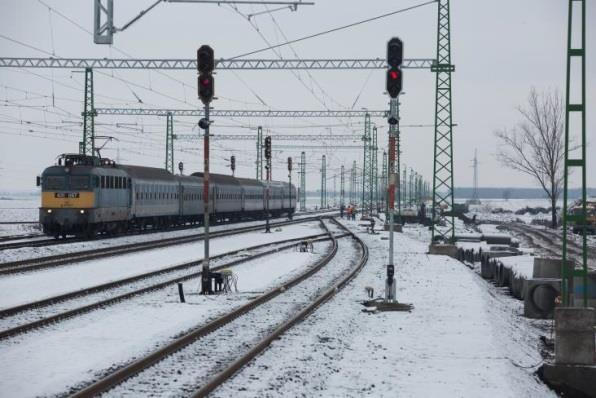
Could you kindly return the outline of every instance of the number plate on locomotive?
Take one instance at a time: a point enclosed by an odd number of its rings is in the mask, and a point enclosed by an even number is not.
[[[70,199],[79,198],[79,194],[78,192],[76,193],[55,193],[55,198],[66,198]]]

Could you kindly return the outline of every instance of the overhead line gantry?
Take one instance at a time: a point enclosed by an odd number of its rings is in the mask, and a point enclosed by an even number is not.
[[[197,66],[196,59],[154,59],[144,58],[140,59],[126,58],[111,59],[107,58],[74,58],[34,57],[0,57],[0,67],[29,68],[78,69],[90,68],[99,69],[125,69],[148,70],[196,70]],[[386,60],[378,58],[366,59],[333,59],[221,59],[215,61],[215,69],[220,70],[337,70],[341,69],[354,70],[387,69]],[[415,59],[404,59],[402,68],[411,69],[431,69],[435,64],[435,59],[415,58]]]

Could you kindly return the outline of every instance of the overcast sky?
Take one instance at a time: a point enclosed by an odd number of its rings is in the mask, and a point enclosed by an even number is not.
[[[492,132],[515,125],[520,118],[515,107],[526,102],[529,90],[564,90],[566,37],[567,0],[451,0],[453,83],[454,149],[455,186],[471,186],[473,149],[478,149],[480,186],[536,187],[530,178],[500,165],[495,158],[497,143]],[[229,58],[279,42],[311,34],[424,2],[408,0],[315,0],[316,5],[256,16],[249,23],[245,15],[266,9],[262,6],[228,6],[162,3],[124,32],[115,34],[113,46],[95,45],[91,35],[93,16],[92,0],[8,0],[0,2],[0,34],[60,57],[125,57],[122,52],[137,58],[194,58],[198,47],[206,42],[215,49],[216,58]],[[76,152],[82,136],[83,74],[73,70],[25,69],[0,69],[0,191],[33,188],[36,176],[62,152]],[[216,77],[216,109],[387,109],[383,71],[326,71],[309,72],[271,71],[220,71]],[[280,48],[278,54],[268,50],[252,57],[265,58],[363,58],[385,57],[386,40],[397,35],[405,42],[405,58],[435,58],[436,46],[436,3],[415,10]],[[95,107],[133,107],[196,108],[201,105],[196,96],[196,71],[149,71],[97,70],[95,74]],[[95,134],[114,136],[119,141],[107,143],[103,153],[124,163],[163,167],[165,154],[165,117],[115,117],[99,116]],[[361,134],[364,120],[312,119],[215,119],[213,134],[255,133],[252,129],[260,124],[275,133]],[[403,125],[434,124],[434,75],[428,70],[405,70],[401,112]],[[596,187],[596,119],[596,5],[588,1],[587,58],[588,184]],[[431,179],[433,163],[433,129],[428,127],[402,128],[403,163]],[[226,158],[233,154],[237,157],[237,176],[254,177],[255,146],[253,142],[217,141],[212,145],[212,172],[228,173]],[[321,154],[327,154],[329,178],[344,164],[348,170],[354,160],[362,165],[362,150],[332,148],[307,152],[307,189],[319,187]],[[202,170],[202,145],[199,141],[176,141],[175,162],[183,161],[187,172]],[[122,26],[153,1],[115,0],[115,26]],[[0,38],[0,55],[46,57],[46,53]],[[301,148],[276,150],[273,179],[286,179],[286,158],[291,155],[297,164]],[[179,134],[197,133],[195,118],[176,118],[174,130]],[[387,146],[387,125],[385,119],[375,119],[381,145]],[[356,145],[358,141],[335,141],[336,145]]]

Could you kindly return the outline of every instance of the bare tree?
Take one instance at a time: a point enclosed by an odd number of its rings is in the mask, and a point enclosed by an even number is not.
[[[528,98],[527,107],[517,107],[522,119],[513,129],[496,131],[495,134],[502,144],[498,150],[497,157],[504,166],[520,171],[533,177],[545,191],[551,203],[551,225],[553,229],[557,227],[556,204],[562,190],[564,153],[564,106],[562,95],[557,91],[551,91],[539,93],[532,89]]]

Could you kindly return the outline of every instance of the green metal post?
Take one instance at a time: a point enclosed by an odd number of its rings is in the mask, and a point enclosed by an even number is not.
[[[257,152],[256,167],[256,179],[260,181],[263,179],[263,144],[262,127],[258,125],[257,132],[257,139],[256,148]]]
[[[363,148],[364,152],[362,182],[362,205],[361,203],[362,212],[372,213],[372,192],[373,188],[372,179],[372,150],[371,125],[370,116],[367,112],[365,116],[364,134],[362,139],[364,143]]]
[[[340,206],[345,206],[345,186],[344,165],[341,165],[340,178]]]
[[[372,142],[371,151],[372,149],[371,158],[372,162],[371,173],[371,182],[372,188],[371,195],[372,193],[371,202],[373,211],[378,213],[378,180],[377,182],[378,174],[378,163],[377,154],[378,150],[377,141],[377,129],[375,125],[372,130]]]
[[[174,139],[175,137],[173,129],[173,114],[169,111],[166,116],[166,148],[165,169],[174,175]]]
[[[306,170],[306,165],[305,152],[301,152],[300,171],[300,211],[306,211],[306,186],[305,182]]]
[[[581,277],[583,286],[583,306],[588,306],[587,277],[588,273],[587,262],[587,236],[586,225],[587,221],[586,192],[586,88],[586,25],[586,11],[585,0],[569,0],[566,64],[567,68],[566,76],[565,137],[564,183],[563,198],[563,239],[562,254],[563,258],[562,273],[562,297],[564,306],[574,306],[573,280],[575,276]],[[568,244],[570,223],[581,226],[582,232],[582,251],[580,268],[576,269],[575,263],[571,268],[566,265],[569,260]],[[580,169],[581,177],[581,196],[582,206],[572,214],[569,213],[568,198],[570,168]],[[573,131],[580,132],[580,140],[570,138],[570,121],[579,122],[581,126],[574,125]],[[581,76],[572,75],[572,58],[574,66],[581,65]],[[573,158],[570,153],[570,141],[577,147],[573,149],[574,154]],[[573,14],[581,9],[581,17],[574,20]],[[573,40],[574,33],[582,36],[578,39]],[[573,100],[571,90],[572,84],[574,88]],[[581,29],[576,25],[581,22]],[[576,47],[571,43],[575,43]]]
[[[95,141],[94,120],[96,113],[94,106],[93,72],[92,68],[85,68],[85,82],[84,105],[84,109],[82,113],[83,119],[83,135],[82,148],[80,147],[80,152],[87,155],[95,156]]]
[[[322,208],[326,208],[327,206],[326,181],[326,156],[322,155],[321,177],[321,190],[320,207]]]
[[[450,30],[450,0],[438,0],[438,19],[436,64],[432,66],[431,70],[436,73],[435,129],[434,142],[433,187],[432,220],[432,242],[439,241],[452,242],[455,237],[454,220],[453,213],[445,219],[446,227],[439,229],[436,225],[436,218],[443,207],[453,210],[453,157],[452,134],[452,103],[451,74],[455,69],[451,63]]]

